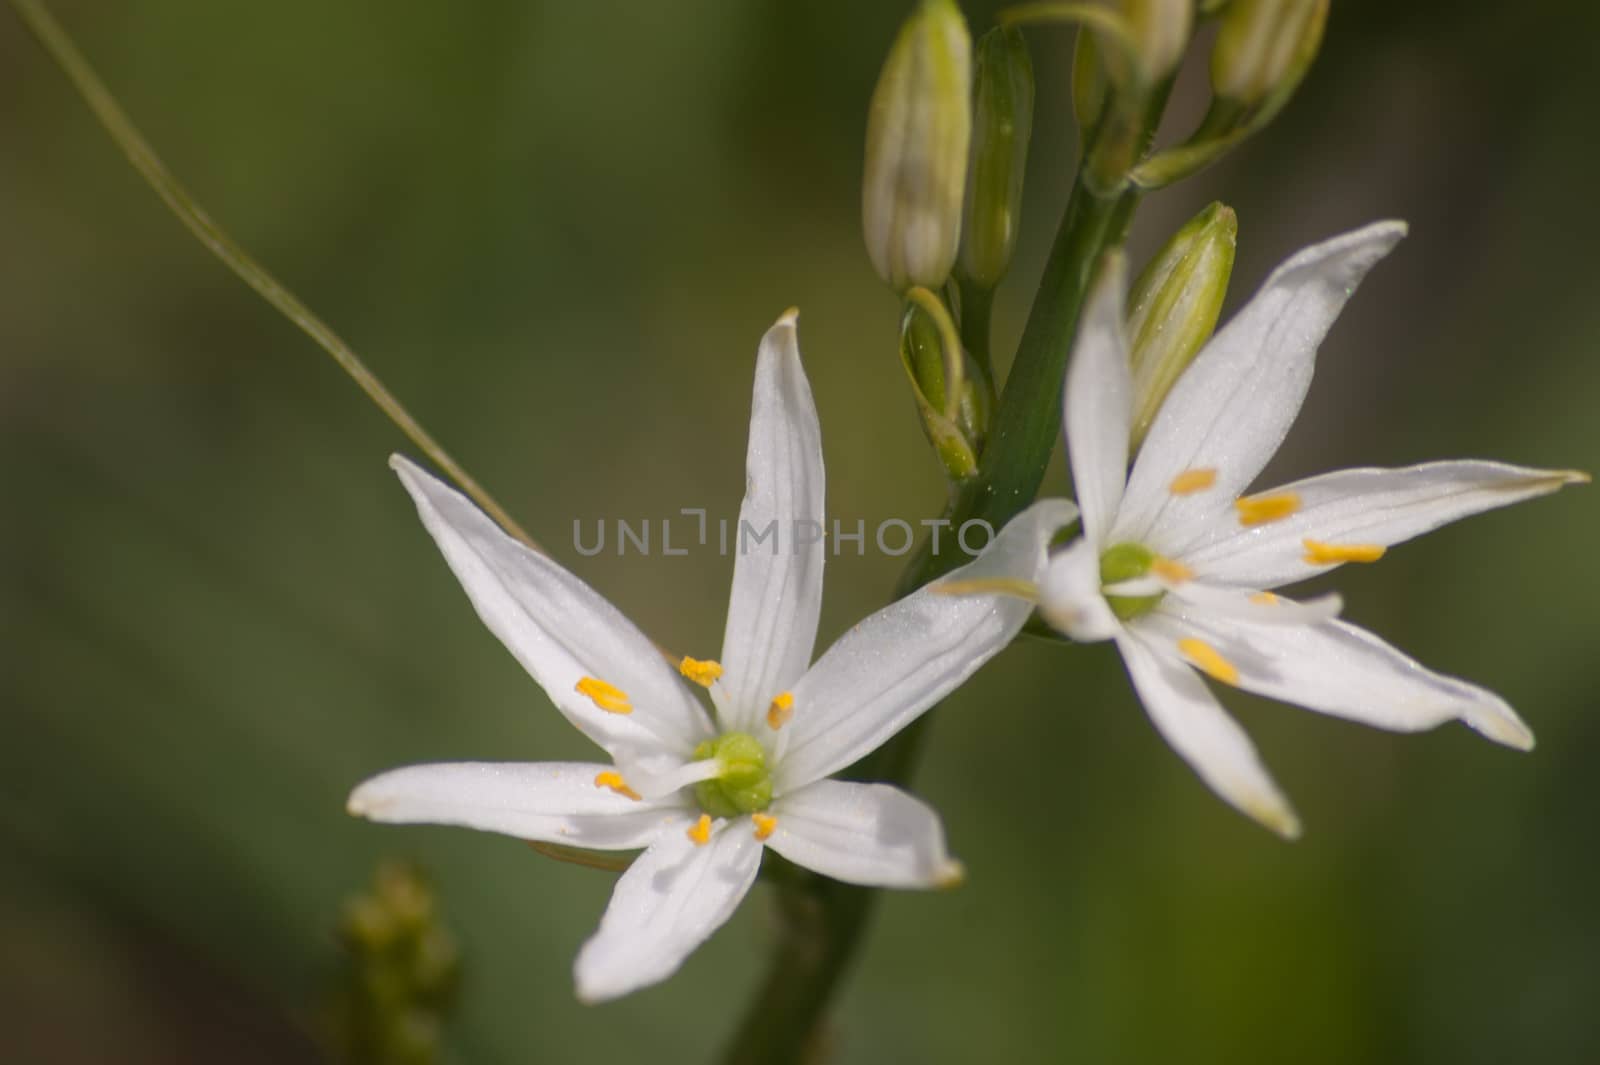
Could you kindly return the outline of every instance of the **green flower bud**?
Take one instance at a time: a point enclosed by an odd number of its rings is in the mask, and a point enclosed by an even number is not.
[[[1190,38],[1193,16],[1193,0],[1121,0],[1122,15],[1129,28],[1135,51],[1140,61],[1143,81],[1147,85],[1165,79],[1176,71]]]
[[[971,123],[971,44],[965,21],[953,0],[923,0],[901,29],[884,64],[869,110],[863,188],[863,225],[868,253],[878,274],[899,292],[917,284],[936,289],[947,280],[958,250]]]
[[[963,348],[955,325],[943,303],[932,292],[920,287],[910,289],[901,323],[900,352],[925,433],[952,481],[963,481],[977,472],[977,461],[990,416],[988,377]]]
[[[1023,180],[1031,129],[1034,98],[1034,77],[1027,46],[1020,29],[996,27],[980,38],[977,46],[970,169],[968,174],[961,248],[961,268],[966,277],[981,288],[993,288],[1004,276],[1012,255],[1020,212]]]
[[[1231,208],[1213,202],[1180,229],[1145,267],[1130,292],[1128,330],[1133,381],[1133,414],[1130,445],[1136,450],[1154,421],[1168,392],[1214,331],[1224,301],[1234,259],[1238,220]]]
[[[1243,107],[1254,106],[1285,86],[1290,88],[1301,79],[1318,51],[1328,11],[1328,0],[1231,0],[1222,12],[1220,25],[1211,58],[1211,80],[1215,96]]]

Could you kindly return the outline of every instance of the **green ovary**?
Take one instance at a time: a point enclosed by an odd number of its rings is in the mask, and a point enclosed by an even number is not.
[[[713,817],[730,818],[765,810],[770,804],[772,796],[772,782],[764,748],[755,737],[744,733],[730,733],[702,742],[692,754],[696,761],[715,759],[722,763],[722,772],[718,777],[697,783],[694,787],[696,799],[703,811]]]
[[[1123,542],[1112,546],[1102,553],[1100,561],[1100,579],[1103,587],[1148,576],[1156,555],[1141,543]],[[1104,596],[1107,604],[1118,619],[1128,621],[1153,609],[1163,598],[1164,592],[1149,596]]]

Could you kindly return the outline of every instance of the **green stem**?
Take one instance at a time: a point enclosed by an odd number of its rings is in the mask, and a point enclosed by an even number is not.
[[[994,290],[979,286],[966,279],[958,281],[961,341],[966,351],[992,380],[993,374],[991,355],[991,324]]]
[[[406,437],[507,532],[536,551],[541,550],[531,537],[465,469],[427,432],[341,338],[218,226],[174,177],[109,92],[62,27],[38,0],[10,0],[11,6],[66,75],[115,144],[121,149],[132,166],[190,232],[236,275],[321,347]]]
[[[1105,249],[1123,243],[1142,194],[1132,187],[1107,196],[1095,193],[1080,170],[1067,205],[994,420],[995,430],[983,453],[978,474],[962,489],[945,513],[956,528],[972,518],[986,520],[997,530],[1034,500],[1060,431],[1061,397],[1068,351],[1093,273]],[[781,936],[766,978],[735,1033],[723,1060],[726,1065],[803,1065],[820,1060],[825,1012],[839,981],[858,948],[880,892],[837,882],[814,873],[779,886]],[[904,785],[914,772],[932,715],[931,710],[849,771],[850,777]],[[897,599],[959,565],[966,557],[957,549],[934,553],[926,540],[905,571],[894,595]],[[1171,82],[1155,91],[1142,115],[1139,148],[1144,149],[1161,116]],[[968,342],[966,290],[962,291],[963,341]]]

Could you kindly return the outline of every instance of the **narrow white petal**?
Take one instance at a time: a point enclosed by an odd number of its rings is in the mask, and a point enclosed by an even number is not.
[[[1198,675],[1172,652],[1147,644],[1139,635],[1130,633],[1118,638],[1117,643],[1138,695],[1157,730],[1213,791],[1244,813],[1285,838],[1296,838],[1301,830],[1298,819],[1259,758],[1252,741],[1210,693]]]
[[[553,842],[594,849],[630,849],[647,845],[664,823],[683,818],[679,805],[636,800],[595,782],[598,776],[615,770],[610,765],[586,763],[440,763],[405,767],[382,773],[357,786],[346,803],[351,814],[382,823],[451,825],[505,834],[522,839]]]
[[[1127,476],[1132,397],[1131,373],[1123,310],[1126,285],[1126,262],[1120,253],[1107,257],[1085,306],[1069,364],[1064,394],[1064,424],[1076,499],[1081,509],[1085,537],[1101,544],[1117,514]]]
[[[1328,571],[1332,566],[1307,561],[1306,539],[1329,544],[1369,544],[1387,548],[1464,517],[1551,493],[1566,485],[1588,481],[1587,475],[1571,471],[1533,469],[1489,461],[1465,460],[1437,462],[1395,469],[1368,468],[1344,470],[1309,478],[1261,493],[1265,496],[1295,496],[1299,509],[1281,520],[1250,527],[1241,526],[1234,514],[1223,515],[1185,555],[1185,561],[1208,580],[1268,588],[1301,580]]]
[[[728,730],[751,731],[772,697],[794,685],[811,661],[821,601],[825,552],[823,543],[824,471],[819,424],[811,392],[800,361],[794,311],[782,317],[763,337],[758,355],[746,465],[746,489],[735,546],[736,558],[724,641],[722,685],[728,697]]]
[[[1076,507],[1066,500],[1044,500],[1018,515],[973,562],[874,614],[842,636],[795,685],[791,733],[776,766],[775,783],[780,792],[790,792],[845,767],[877,747],[958,686],[1011,641],[1033,610],[1032,602],[1003,593],[945,594],[940,584],[983,581],[1038,583],[1046,564],[1047,546],[1055,533],[1076,518]]]
[[[1177,616],[1164,606],[1140,622],[1141,631],[1171,643],[1185,637],[1197,638],[1212,646],[1238,670],[1237,685],[1245,690],[1346,719],[1393,731],[1421,731],[1457,718],[1496,742],[1524,750],[1533,747],[1533,734],[1503,699],[1491,692],[1463,680],[1430,671],[1371,632],[1337,619],[1309,625],[1267,625],[1193,611]]]
[[[609,602],[559,565],[509,537],[465,497],[397,454],[389,462],[412,497],[422,520],[487,627],[501,640],[572,724],[618,759],[658,761],[668,756],[681,760],[711,729],[703,708],[655,646]],[[585,677],[596,678],[626,694],[632,713],[609,713],[576,689]]]
[[[1094,642],[1112,639],[1122,628],[1102,594],[1099,553],[1088,539],[1080,538],[1064,549],[1052,555],[1040,586],[1039,613],[1045,621],[1062,633],[1079,642]]]
[[[592,1003],[612,999],[665,979],[677,970],[686,958],[731,916],[751,886],[758,871],[762,850],[744,819],[715,826],[709,842],[696,846],[687,835],[693,820],[686,817],[663,829],[657,839],[619,878],[597,932],[584,945],[576,960],[574,972],[579,999]]]
[[[1403,223],[1385,221],[1302,250],[1279,267],[1246,306],[1215,335],[1180,378],[1165,401],[1135,463],[1116,526],[1115,539],[1142,542],[1163,554],[1178,557],[1182,539],[1206,518],[1225,509],[1247,488],[1278,448],[1299,410],[1312,377],[1316,351],[1338,314],[1367,271],[1391,249],[1406,232]],[[1176,477],[1207,470],[1215,478],[1205,490],[1179,493],[1171,490]]]
[[[926,888],[954,886],[963,876],[962,866],[948,855],[941,819],[929,805],[899,789],[888,785],[819,780],[774,802],[771,812],[777,826],[765,843],[792,862],[841,881],[877,887]]]
[[[699,761],[682,763],[663,770],[648,766],[633,766],[625,765],[621,767],[630,786],[645,799],[659,799],[685,788],[720,775],[723,767],[717,759],[706,759]]]
[[[1163,609],[1179,613],[1191,610],[1216,618],[1233,618],[1265,625],[1304,625],[1338,617],[1344,604],[1340,595],[1331,593],[1308,600],[1299,601],[1269,593],[1208,584],[1197,580],[1165,584],[1166,591],[1178,601],[1163,604]]]

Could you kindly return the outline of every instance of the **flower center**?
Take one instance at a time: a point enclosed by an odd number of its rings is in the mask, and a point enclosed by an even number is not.
[[[1102,587],[1108,586],[1148,576],[1157,559],[1155,553],[1143,545],[1135,542],[1123,542],[1112,546],[1102,553],[1100,561],[1100,574]],[[1148,596],[1104,596],[1107,604],[1118,619],[1128,621],[1153,609],[1161,600],[1164,594],[1159,592]]]
[[[764,811],[770,804],[772,796],[772,779],[767,764],[765,750],[756,738],[746,733],[729,733],[701,743],[692,754],[695,760],[715,759],[722,764],[720,775],[693,785],[696,799],[702,810],[713,817],[728,818]]]

